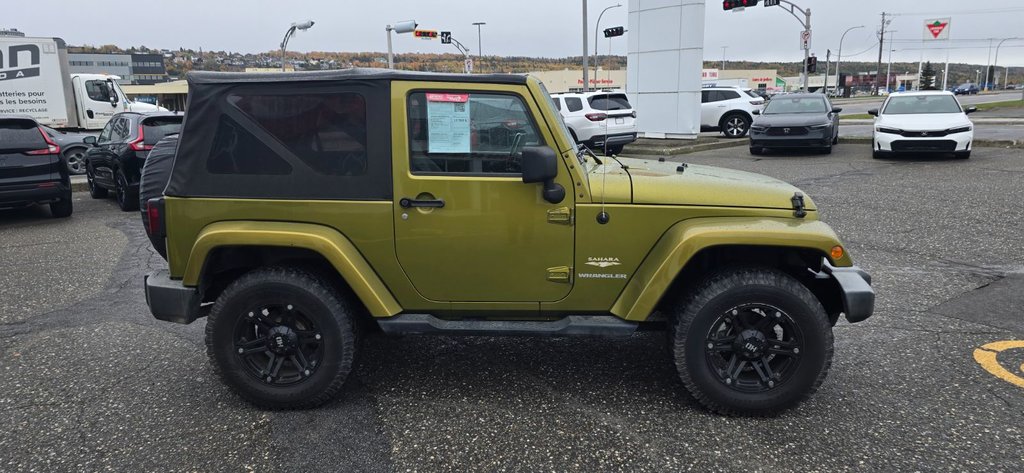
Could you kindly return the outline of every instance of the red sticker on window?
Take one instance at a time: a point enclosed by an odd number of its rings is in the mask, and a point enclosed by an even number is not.
[[[463,103],[468,102],[469,94],[461,94],[439,93],[426,93],[426,99],[431,102],[452,102]]]

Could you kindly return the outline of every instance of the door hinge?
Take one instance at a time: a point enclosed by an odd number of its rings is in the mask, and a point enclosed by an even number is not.
[[[574,224],[574,218],[572,210],[568,207],[560,207],[558,208],[547,210],[547,221],[550,223],[570,225]]]
[[[552,267],[547,269],[547,280],[552,282],[571,283],[571,268],[567,266],[559,266],[557,267]]]

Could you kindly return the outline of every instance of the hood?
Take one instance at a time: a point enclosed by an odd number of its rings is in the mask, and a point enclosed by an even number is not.
[[[805,209],[816,210],[815,203],[798,188],[780,180],[759,174],[716,167],[690,164],[681,172],[676,170],[681,164],[620,157],[619,161],[626,167],[625,171],[613,161],[594,170],[589,177],[595,201],[600,200],[602,189],[607,188],[605,202],[618,203],[738,207],[792,209],[791,199],[796,191],[804,195]],[[605,168],[609,169],[607,175],[601,176]],[[628,193],[631,184],[631,199]]]
[[[831,119],[824,112],[820,113],[804,113],[782,114],[773,114],[754,116],[753,125],[758,126],[778,127],[799,126],[807,126],[831,123]]]
[[[875,120],[875,125],[895,128],[903,130],[940,130],[971,125],[972,123],[965,113],[937,113],[935,114],[884,114]]]

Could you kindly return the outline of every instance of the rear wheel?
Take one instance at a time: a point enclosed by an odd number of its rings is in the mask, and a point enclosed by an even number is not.
[[[615,145],[613,146],[608,146],[607,149],[606,155],[620,155],[624,148],[624,145]]]
[[[115,179],[115,196],[119,206],[122,211],[129,211],[138,210],[139,203],[138,198],[138,191],[130,188],[127,178],[122,171],[117,171]]]
[[[71,193],[68,193],[57,202],[51,203],[49,205],[52,217],[57,218],[65,218],[71,216],[73,212],[73,205]]]
[[[108,190],[97,185],[91,173],[87,173],[86,177],[87,179],[87,184],[89,192],[91,198],[95,199],[99,199],[106,198],[108,194]]]
[[[673,309],[671,341],[675,364],[683,384],[698,401],[711,410],[726,415],[760,416],[773,415],[797,405],[816,391],[827,375],[833,352],[832,330],[822,306],[811,292],[797,280],[785,273],[765,268],[749,268],[723,272],[709,278]]]
[[[87,149],[82,147],[73,147],[65,150],[63,153],[69,173],[73,175],[80,175],[86,173],[85,162],[85,156]]]
[[[338,393],[350,373],[357,347],[353,306],[326,282],[307,272],[289,268],[266,268],[250,272],[231,283],[217,299],[206,326],[206,342],[208,356],[222,380],[244,399],[260,407],[272,409],[310,408],[326,402]]]
[[[723,134],[729,138],[741,138],[747,135],[751,121],[748,117],[740,113],[733,113],[725,116],[720,124]]]

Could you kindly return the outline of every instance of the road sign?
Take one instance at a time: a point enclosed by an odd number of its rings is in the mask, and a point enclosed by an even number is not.
[[[414,36],[421,39],[432,40],[437,38],[438,34],[437,30],[414,30]]]
[[[451,44],[452,40],[451,36],[451,32],[447,31],[441,31],[440,34],[441,43],[444,44]]]
[[[473,69],[473,59],[471,58],[466,58],[464,62],[464,69],[465,73],[472,73]]]
[[[764,3],[764,7],[779,6],[780,4],[780,0],[765,0]]]
[[[949,40],[949,30],[950,18],[941,18],[926,20],[925,23],[924,40]]]
[[[811,30],[805,30],[801,31],[800,38],[800,50],[806,50],[810,49],[811,41]]]

